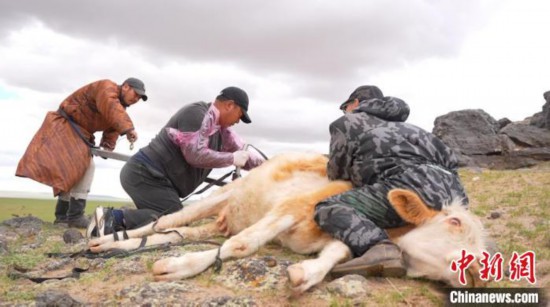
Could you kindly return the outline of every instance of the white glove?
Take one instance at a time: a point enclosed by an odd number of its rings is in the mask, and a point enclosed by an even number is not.
[[[242,167],[245,165],[249,158],[249,154],[247,151],[243,151],[242,150],[238,151],[235,151],[233,154],[233,165],[235,165],[237,167]]]

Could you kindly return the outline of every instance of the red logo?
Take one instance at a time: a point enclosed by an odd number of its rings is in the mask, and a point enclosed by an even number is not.
[[[509,279],[511,281],[520,281],[523,277],[532,284],[536,284],[535,269],[535,253],[532,251],[528,251],[520,255],[516,252],[513,252],[510,261],[508,262],[510,274]],[[483,257],[480,260],[481,268],[479,272],[480,279],[486,281],[492,280],[499,281],[503,279],[503,264],[504,260],[502,254],[498,252],[492,256],[486,252],[482,252]],[[465,250],[462,250],[460,259],[452,261],[450,267],[451,271],[459,273],[459,282],[463,285],[467,284],[465,272],[468,268],[476,259],[474,255],[469,253]]]
[[[475,259],[474,255],[470,254],[467,253],[466,250],[462,250],[461,253],[461,258],[457,261],[453,260],[451,263],[451,270],[454,272],[459,271],[459,281],[462,285],[466,285],[467,284],[465,274],[465,270],[467,270],[470,265]]]
[[[509,263],[510,271],[510,281],[518,281],[524,278],[532,284],[536,283],[535,270],[535,253],[532,251],[528,251],[520,255],[519,256],[517,252],[513,252]]]

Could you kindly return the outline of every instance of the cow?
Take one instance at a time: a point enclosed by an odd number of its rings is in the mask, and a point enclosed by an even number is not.
[[[249,172],[247,176],[238,179],[213,192],[209,196],[186,206],[178,212],[163,216],[155,222],[137,229],[127,231],[128,240],[116,241],[113,234],[91,239],[88,244],[91,251],[98,253],[116,248],[130,250],[143,246],[180,242],[184,238],[188,240],[200,240],[221,234],[220,225],[226,226],[226,234],[232,235],[219,248],[186,254],[157,261],[152,268],[155,281],[175,280],[194,276],[206,270],[218,259],[240,258],[253,254],[264,244],[273,241],[299,254],[319,253],[317,259],[309,259],[289,266],[287,270],[290,284],[294,293],[301,293],[322,281],[335,265],[350,258],[352,252],[345,244],[322,231],[313,219],[316,204],[326,198],[349,190],[353,187],[346,181],[329,181],[326,171],[327,158],[323,155],[314,153],[288,153],[276,156]],[[482,223],[457,200],[445,205],[441,211],[436,211],[427,206],[415,192],[401,189],[389,191],[388,197],[395,210],[409,225],[403,228],[385,230],[402,250],[409,276],[443,281],[453,286],[461,286],[456,272],[450,269],[451,262],[460,259],[462,249],[480,259],[485,247]],[[484,286],[477,272],[480,263],[474,262],[466,273],[469,286]],[[195,221],[218,215],[217,220],[194,227],[186,226]],[[123,238],[121,231],[116,237]],[[148,235],[146,242],[141,239]]]

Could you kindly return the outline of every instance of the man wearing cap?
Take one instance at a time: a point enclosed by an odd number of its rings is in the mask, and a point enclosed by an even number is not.
[[[251,123],[248,111],[249,100],[245,91],[236,87],[227,87],[218,95],[213,103],[199,102],[186,105],[176,113],[154,139],[131,158],[122,168],[120,176],[122,186],[131,198],[138,209],[119,210],[97,207],[87,232],[88,237],[100,236],[124,229],[134,229],[149,223],[163,215],[175,212],[182,208],[180,199],[192,193],[207,177],[213,168],[220,168],[234,165],[246,169],[250,169],[259,165],[263,162],[262,158],[243,149],[244,143],[230,127],[240,121]]]
[[[314,219],[322,229],[348,245],[356,258],[335,267],[331,273],[335,277],[347,274],[376,275],[399,277],[406,273],[401,252],[397,246],[391,242],[383,229],[404,226],[405,222],[399,217],[388,201],[387,194],[393,188],[414,190],[425,202],[436,210],[441,210],[442,206],[454,199],[461,199],[464,206],[468,206],[468,200],[457,173],[458,160],[449,147],[434,135],[420,128],[405,122],[409,114],[409,107],[403,100],[393,97],[385,97],[377,86],[361,86],[354,91],[349,98],[339,107],[346,114],[330,124],[331,141],[327,173],[331,180],[340,179],[352,181],[354,189],[329,198],[316,205]]]
[[[84,214],[87,198],[93,178],[95,168],[91,154],[90,147],[95,145],[94,138],[94,132],[104,131],[99,145],[105,149],[112,151],[115,147],[118,136],[125,135],[130,142],[135,142],[138,138],[132,122],[125,109],[142,99],[147,100],[144,84],[141,80],[134,78],[129,78],[120,85],[110,80],[100,80],[84,86],[69,96],[62,102],[57,111],[48,112],[43,124],[35,135],[18,165],[15,176],[27,177],[52,187],[54,196],[58,197],[55,212],[55,223],[67,223],[69,227],[84,228],[90,223]]]

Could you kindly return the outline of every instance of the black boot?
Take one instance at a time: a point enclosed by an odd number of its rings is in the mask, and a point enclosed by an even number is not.
[[[87,228],[89,221],[84,215],[84,211],[86,206],[86,199],[77,199],[70,197],[69,207],[67,212],[68,226],[71,228]]]
[[[55,210],[55,217],[56,217],[53,223],[54,224],[64,224],[68,223],[67,213],[69,206],[69,201],[62,200],[59,196],[58,198]]]

